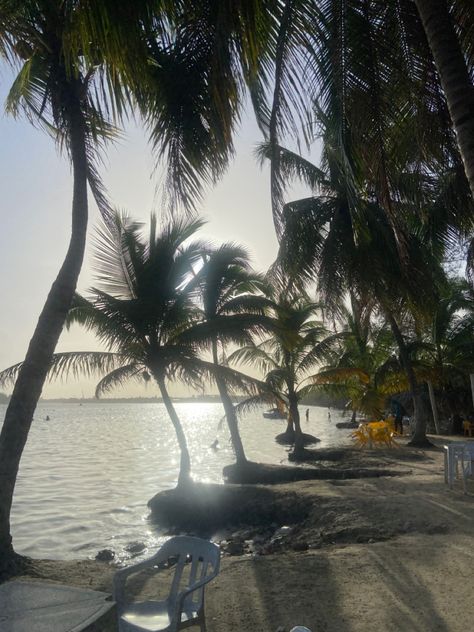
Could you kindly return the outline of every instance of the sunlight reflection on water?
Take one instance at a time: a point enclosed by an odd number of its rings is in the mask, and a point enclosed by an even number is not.
[[[131,556],[125,548],[131,543],[140,542],[152,549],[162,542],[162,536],[148,519],[147,501],[157,492],[176,485],[179,460],[174,432],[163,405],[126,403],[122,404],[92,403],[83,405],[50,403],[39,404],[22,460],[15,495],[12,516],[12,528],[15,547],[18,552],[37,557],[64,559],[94,557],[99,549],[112,548],[120,560]],[[190,449],[194,480],[222,482],[222,467],[234,461],[225,424],[220,424],[223,412],[220,403],[177,403],[176,407],[183,424]],[[248,459],[269,463],[287,463],[287,448],[275,443],[274,436],[285,429],[284,421],[265,420],[258,411],[247,416],[240,424],[242,436]],[[321,438],[320,447],[348,443],[349,431],[336,429],[335,423],[341,419],[341,412],[332,410],[332,422],[328,422],[327,408],[310,407],[310,421],[306,422],[303,414],[306,407],[301,407],[303,430]],[[215,451],[209,446],[217,437],[220,448]],[[3,420],[5,407],[0,405],[0,415]]]

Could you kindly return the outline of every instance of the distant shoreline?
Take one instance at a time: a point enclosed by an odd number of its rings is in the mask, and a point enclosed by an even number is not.
[[[163,403],[160,397],[133,397],[131,398],[103,398],[99,399],[93,398],[41,398],[38,403],[45,404],[123,404],[129,404],[148,403],[150,404]],[[200,395],[202,396],[178,397],[173,397],[174,403],[221,403],[220,395]],[[331,401],[326,398],[321,398],[321,401],[308,400],[300,402],[300,405],[305,406],[309,405],[323,407],[330,406],[334,408],[343,409],[344,405],[337,401]],[[8,405],[10,397],[0,392],[0,404]],[[244,401],[245,396],[232,396],[233,401],[238,402]]]
[[[152,397],[148,398],[140,397],[134,398],[52,398],[39,399],[39,403],[44,404],[56,404],[54,403],[75,404],[125,404],[149,403],[151,404],[162,403],[162,399],[158,397]],[[188,397],[173,397],[174,403],[221,403],[219,396],[210,395],[206,396]],[[241,396],[234,396],[233,401],[241,401],[245,398]]]

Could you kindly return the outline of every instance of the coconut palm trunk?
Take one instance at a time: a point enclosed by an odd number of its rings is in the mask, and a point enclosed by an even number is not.
[[[300,418],[298,407],[298,400],[296,396],[293,392],[290,392],[289,397],[289,406],[290,416],[293,422],[294,432],[294,447],[293,456],[299,456],[302,452],[304,447],[303,434],[301,429]]]
[[[236,462],[239,465],[244,465],[247,461],[243,445],[238,428],[238,422],[234,406],[228,392],[226,384],[224,380],[216,373],[216,382],[220,397],[223,405],[230,434],[232,446],[235,454]],[[217,341],[213,339],[212,346],[213,363],[217,367],[219,366],[218,357]]]
[[[288,409],[287,418],[287,427],[285,431],[285,435],[287,435],[293,439],[294,437],[294,424],[291,411],[289,407]]]
[[[474,194],[474,89],[460,44],[453,25],[452,20],[446,0],[414,0],[417,7],[440,78],[441,83],[446,97],[451,119],[456,135],[465,170],[473,196]]]
[[[161,395],[169,416],[174,428],[180,450],[180,468],[178,478],[178,487],[182,487],[189,484],[191,481],[191,465],[189,452],[186,439],[182,425],[166,388],[164,377],[154,375],[160,389]]]
[[[10,515],[15,484],[21,458],[36,408],[65,319],[73,298],[84,255],[88,216],[87,186],[88,166],[86,154],[85,131],[85,123],[78,98],[71,95],[69,115],[69,127],[70,149],[73,171],[72,229],[68,250],[58,275],[51,288],[32,337],[7,409],[0,437],[0,567],[9,563],[14,555],[10,526]]]
[[[421,447],[431,445],[426,436],[426,419],[423,401],[420,393],[417,379],[408,352],[405,341],[396,321],[391,312],[387,310],[386,312],[389,322],[391,328],[398,347],[402,364],[406,374],[412,398],[414,411],[415,426],[413,435],[409,445]]]
[[[439,419],[438,412],[435,395],[434,389],[433,385],[431,381],[427,381],[428,391],[429,393],[430,403],[432,410],[434,424],[435,426],[436,434],[440,435],[439,423]]]

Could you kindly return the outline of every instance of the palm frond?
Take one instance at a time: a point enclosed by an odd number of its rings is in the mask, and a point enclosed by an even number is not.
[[[136,222],[131,222],[126,214],[116,211],[111,222],[103,222],[96,230],[93,243],[94,247],[94,265],[99,288],[106,292],[113,292],[117,297],[128,298],[135,298],[136,289],[135,266],[139,265],[136,258],[144,255],[139,236],[143,224]]]
[[[256,367],[263,374],[277,366],[275,359],[266,350],[253,344],[236,350],[231,354],[229,355],[228,360],[231,363],[240,363]]]
[[[338,367],[334,368],[324,369],[318,372],[316,375],[309,379],[313,380],[315,384],[328,384],[333,383],[346,382],[354,379],[364,384],[370,384],[370,377],[368,373],[357,367]]]
[[[276,405],[279,403],[287,405],[288,401],[284,399],[277,394],[268,392],[267,394],[263,392],[236,403],[234,408],[237,416],[241,417],[251,412],[253,412],[264,404],[271,405]]]
[[[54,354],[48,375],[50,379],[64,378],[70,375],[77,379],[81,377],[89,377],[99,374],[109,372],[128,359],[121,354],[106,352],[87,351],[85,352],[66,352]]]
[[[80,377],[89,377],[101,373],[105,373],[123,362],[124,358],[120,355],[115,353],[99,352],[90,351],[88,352],[70,352],[58,353],[53,355],[48,373],[48,379],[53,379],[64,378],[70,375],[77,379]],[[15,383],[23,363],[18,363],[0,372],[0,386],[4,387]]]
[[[115,388],[123,386],[127,382],[132,379],[139,381],[144,381],[144,375],[148,375],[144,370],[143,365],[134,363],[121,366],[111,371],[98,382],[95,392],[95,397],[99,398],[103,395],[108,393]]]

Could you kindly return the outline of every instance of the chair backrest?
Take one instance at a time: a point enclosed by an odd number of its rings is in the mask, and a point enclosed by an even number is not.
[[[169,598],[171,602],[175,602],[176,598],[183,590],[204,579],[210,579],[216,576],[219,570],[220,560],[220,550],[218,546],[208,541],[189,536],[176,536],[167,541],[160,550],[160,557],[176,558],[175,571],[170,590]],[[184,603],[184,608],[191,605],[198,610],[202,607],[204,588],[203,586],[187,596]]]
[[[467,443],[463,445],[463,458],[468,458],[474,459],[474,442],[470,443]]]

